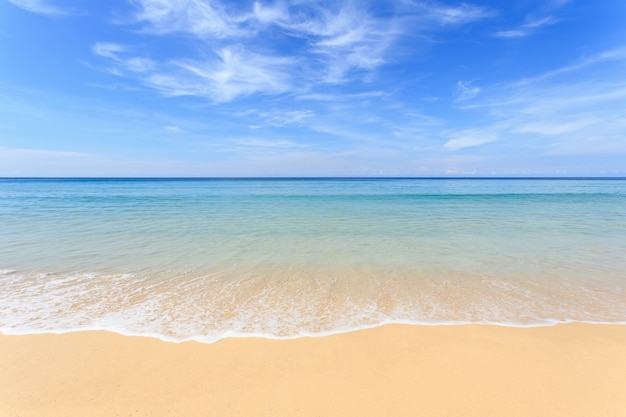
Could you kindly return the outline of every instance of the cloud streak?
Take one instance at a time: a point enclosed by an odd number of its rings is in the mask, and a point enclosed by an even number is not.
[[[449,150],[454,151],[461,149],[478,146],[498,140],[498,138],[494,133],[478,130],[468,130],[454,134],[452,138],[445,143],[444,147]]]
[[[310,110],[289,110],[285,111],[257,112],[253,112],[258,115],[261,123],[250,127],[255,128],[260,128],[265,126],[280,127],[284,127],[290,125],[302,125],[306,120],[315,116],[314,112]]]
[[[458,94],[456,100],[459,101],[464,101],[469,100],[473,98],[479,94],[481,90],[479,87],[472,85],[472,82],[468,82],[458,81],[457,86],[457,92]]]
[[[529,21],[518,27],[518,28],[495,32],[492,36],[499,38],[521,38],[526,37],[532,35],[537,32],[540,28],[558,23],[558,20],[551,16],[540,19],[537,19]]]
[[[132,0],[131,3],[137,8],[133,20],[137,23],[142,25],[142,30],[148,33],[163,35],[174,33],[187,33],[199,38],[221,38],[242,35],[243,31],[239,29],[237,19],[229,17],[223,6],[216,2],[203,0]]]
[[[428,18],[442,25],[461,25],[470,23],[494,16],[495,12],[484,7],[474,5],[466,3],[462,3],[458,6],[449,6],[439,5],[428,2],[418,2],[418,9],[421,9]]]
[[[369,6],[347,0],[328,3],[313,0],[301,1],[292,0],[268,4],[258,1],[241,5],[218,0],[132,0],[134,15],[125,23],[135,25],[143,36],[173,37],[184,42],[197,52],[186,55],[151,57],[148,50],[142,54],[130,53],[140,48],[102,42],[94,45],[93,52],[109,62],[108,71],[117,75],[131,78],[168,96],[188,95],[206,98],[216,103],[228,102],[254,94],[273,95],[287,93],[315,97],[315,88],[351,83],[367,83],[378,68],[388,63],[391,47],[403,37],[418,31],[437,31],[483,19],[491,15],[487,9],[467,4],[451,7],[432,2],[415,2],[391,14],[373,14]]]
[[[216,102],[229,102],[238,97],[254,94],[280,94],[293,88],[291,78],[290,69],[293,65],[293,61],[289,58],[258,54],[250,51],[241,46],[233,46],[218,50],[214,59],[205,61],[191,60],[172,61],[173,71],[154,73],[145,79],[147,84],[169,95],[184,95],[206,97]]]
[[[73,13],[70,9],[66,9],[55,5],[48,1],[44,0],[8,0],[9,2],[18,7],[30,12],[52,16],[58,16],[69,15]]]
[[[626,62],[626,54],[623,49],[619,48],[600,53],[577,62],[539,75],[533,78],[484,88],[480,96],[461,109],[470,114],[481,114],[476,120],[477,127],[453,135],[443,144],[446,149],[454,151],[496,141],[521,144],[528,142],[540,147],[547,153],[568,152],[572,154],[596,154],[604,152],[626,152],[626,143],[623,138],[623,133],[626,128],[626,78],[621,70]],[[602,80],[594,79],[594,73],[603,74]]]
[[[92,46],[93,53],[109,60],[109,66],[105,69],[114,75],[138,78],[146,86],[157,90],[167,96],[193,96],[206,98],[216,103],[227,102],[239,97],[254,94],[279,94],[292,89],[290,69],[294,64],[289,58],[261,55],[247,50],[242,46],[226,47],[217,51],[211,60],[174,60],[163,63],[144,57],[134,55],[133,48],[115,43],[98,43]]]

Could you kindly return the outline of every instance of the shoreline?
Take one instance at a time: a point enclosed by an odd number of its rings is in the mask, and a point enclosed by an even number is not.
[[[195,343],[211,345],[227,340],[243,340],[247,339],[275,341],[291,341],[301,339],[312,339],[332,337],[364,331],[370,331],[390,326],[422,327],[426,328],[435,327],[462,327],[467,326],[515,328],[523,329],[546,328],[568,325],[626,326],[626,321],[617,321],[613,322],[576,320],[560,321],[559,320],[534,323],[493,322],[453,321],[432,322],[392,321],[343,329],[339,329],[314,333],[303,333],[286,336],[271,334],[236,332],[230,332],[224,335],[212,338],[205,336],[193,336],[185,338],[178,338],[157,333],[134,333],[129,331],[110,328],[79,328],[60,330],[39,330],[17,331],[13,329],[0,329],[0,337],[11,336],[59,336],[75,334],[96,333],[106,333],[131,338],[138,338],[153,339],[160,342],[176,344]]]
[[[626,325],[568,323],[538,327],[514,327],[478,324],[464,325],[416,325],[394,324],[328,336],[278,340],[259,338],[227,338],[211,344],[191,341],[171,343],[148,337],[122,335],[104,331],[90,331],[62,334],[0,335],[0,416],[104,416],[119,415],[152,416],[184,415],[193,416],[343,416],[350,415],[373,416],[407,415],[466,416],[504,415],[511,416],[545,415],[552,416],[626,416]]]

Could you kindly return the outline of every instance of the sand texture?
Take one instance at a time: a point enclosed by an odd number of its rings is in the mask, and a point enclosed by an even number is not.
[[[520,328],[475,325],[459,326],[418,326],[394,325],[322,338],[309,338],[281,341],[261,339],[229,339],[213,344],[190,342],[178,344],[140,337],[128,337],[105,332],[88,332],[57,335],[0,336],[0,416],[20,417],[177,416],[290,416],[465,416],[562,416],[626,417],[626,326],[614,325],[565,324],[552,327]]]

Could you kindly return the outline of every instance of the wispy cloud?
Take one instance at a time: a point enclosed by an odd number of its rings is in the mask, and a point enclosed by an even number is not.
[[[306,145],[299,144],[294,142],[290,140],[280,139],[272,139],[252,138],[247,139],[236,139],[229,141],[240,147],[257,148],[266,148],[270,149],[279,148],[299,148],[306,147]]]
[[[259,128],[264,126],[283,127],[290,125],[300,125],[307,119],[312,117],[316,114],[310,110],[290,110],[288,111],[255,112],[258,118],[260,123],[252,126],[252,128]]]
[[[384,52],[395,35],[391,22],[373,18],[361,8],[339,2],[334,5],[322,5],[315,2],[296,2],[274,6],[266,6],[256,1],[250,9],[239,9],[216,1],[210,2],[199,0],[135,0],[138,10],[134,20],[143,25],[143,31],[161,35],[183,32],[209,43],[216,49],[235,42],[239,45],[263,43],[259,35],[279,30],[284,37],[296,39],[305,46],[304,52],[313,56],[325,67],[320,74],[319,64],[310,69],[311,73],[317,73],[319,79],[329,83],[341,83],[348,72],[354,69],[371,70],[384,63]],[[261,50],[272,50],[271,44],[263,44]]]
[[[347,75],[353,70],[372,70],[385,63],[385,52],[395,37],[394,29],[390,23],[379,21],[370,17],[361,10],[345,8],[339,11],[337,15],[327,16],[321,25],[314,25],[308,28],[310,33],[319,37],[317,41],[313,42],[312,51],[321,56],[326,63],[327,69],[323,81],[330,83],[340,83],[345,81]]]
[[[457,86],[457,96],[456,101],[462,101],[469,100],[473,98],[479,94],[481,90],[479,87],[472,85],[471,80],[470,82],[458,81]]]
[[[134,51],[131,47],[113,43],[97,43],[91,49],[100,56],[108,59],[111,65],[106,70],[118,76],[133,76],[139,79],[144,85],[155,89],[169,96],[194,96],[207,98],[215,102],[228,102],[237,97],[256,93],[277,94],[292,89],[290,69],[294,64],[290,58],[261,55],[247,50],[241,46],[228,47],[218,50],[212,59],[201,60],[175,60],[168,62],[156,62],[148,58],[133,55]]]
[[[184,132],[179,126],[173,125],[167,125],[169,126],[165,126],[164,129],[169,132],[176,133],[184,133]]]
[[[109,60],[109,65],[105,70],[115,75],[122,76],[133,73],[145,74],[153,72],[157,69],[157,65],[153,60],[143,57],[132,56],[133,48],[128,46],[115,43],[100,42],[91,47],[94,53]]]
[[[195,0],[131,0],[137,10],[133,20],[137,23],[142,24],[145,32],[162,35],[179,32],[191,34],[200,38],[223,38],[229,36],[240,35],[244,32],[240,31],[238,19],[227,14],[224,6],[215,1]]]
[[[58,16],[74,14],[75,12],[74,10],[56,5],[51,2],[47,0],[7,0],[11,3],[18,7],[31,12],[36,13],[42,14],[50,16]]]
[[[494,37],[503,38],[519,38],[529,36],[537,32],[540,28],[558,23],[558,19],[550,16],[539,19],[536,19],[528,21],[522,25],[516,28],[512,29],[495,32],[493,35]]]
[[[210,98],[215,102],[227,102],[239,97],[257,93],[268,94],[279,94],[292,89],[292,76],[290,71],[293,67],[293,61],[287,57],[264,55],[252,52],[241,46],[233,46],[217,50],[215,59],[202,61],[198,60],[172,61],[173,70],[154,73],[145,79],[146,83],[160,90],[169,95],[190,95]]]
[[[515,130],[516,132],[525,133],[536,133],[545,136],[556,136],[579,131],[601,122],[602,120],[594,116],[580,119],[570,120],[565,119],[553,121],[546,120],[542,121],[537,121],[520,124]]]
[[[119,54],[127,51],[127,47],[123,45],[114,43],[100,42],[93,45],[92,50],[97,54],[103,57],[112,59],[119,62]]]
[[[462,3],[458,6],[437,5],[432,3],[420,2],[420,7],[424,9],[426,15],[433,19],[437,22],[444,25],[460,25],[469,23],[484,19],[484,18],[493,17],[496,13],[494,11],[484,7],[466,3]]]
[[[360,100],[369,100],[375,98],[385,97],[388,93],[381,91],[369,91],[371,92],[355,93],[346,93],[342,94],[336,93],[331,94],[327,93],[311,93],[301,94],[295,97],[300,100],[306,100],[328,102],[342,102]]]
[[[574,73],[595,65],[626,60],[626,47],[619,47],[617,48],[601,52],[584,58],[573,64],[556,69],[537,76],[523,79],[514,84],[517,87],[545,81],[569,73]]]
[[[533,141],[542,140],[535,145],[554,152],[558,149],[581,153],[597,153],[606,150],[625,152],[626,148],[623,132],[626,127],[626,77],[623,69],[626,62],[626,50],[620,48],[600,53],[534,77],[503,85],[486,86],[479,97],[460,109],[482,115],[475,121],[482,126],[452,137],[444,144],[447,149],[455,150],[494,141]]]
[[[477,130],[467,130],[453,134],[451,139],[448,140],[444,145],[445,148],[453,151],[465,148],[478,146],[481,145],[498,140],[498,137],[494,133]]]
[[[215,102],[228,102],[247,95],[295,93],[302,97],[321,97],[315,88],[355,82],[367,84],[376,70],[387,63],[392,46],[401,38],[417,31],[442,30],[448,27],[461,25],[487,17],[492,13],[485,8],[464,3],[454,7],[432,2],[412,2],[400,12],[375,15],[368,6],[347,0],[328,3],[312,0],[296,0],[265,3],[258,1],[241,5],[218,0],[131,0],[135,14],[124,23],[137,26],[144,35],[159,36],[180,36],[199,53],[185,56],[162,56],[158,59],[132,52],[140,48],[104,43],[96,44],[92,49],[97,55],[110,61],[109,72],[134,79],[167,95],[189,95],[207,98]]]

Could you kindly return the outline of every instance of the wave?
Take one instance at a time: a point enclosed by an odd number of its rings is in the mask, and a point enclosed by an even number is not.
[[[173,274],[49,273],[3,270],[0,276],[0,331],[6,334],[64,333],[82,331],[103,330],[131,336],[146,336],[172,342],[192,341],[211,343],[228,338],[256,337],[282,340],[306,337],[322,337],[392,324],[429,325],[458,325],[477,324],[519,327],[551,326],[562,323],[626,324],[626,293],[617,282],[565,282],[561,280],[521,280],[478,277],[469,275],[427,276],[405,271],[329,271],[325,272],[262,270],[244,272],[236,269],[200,273],[193,271]]]

